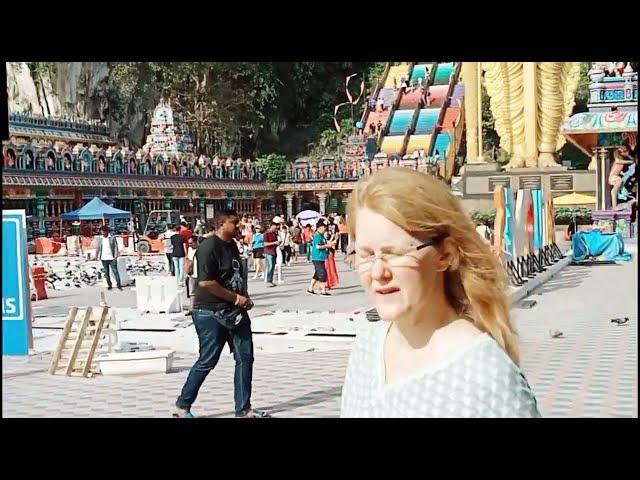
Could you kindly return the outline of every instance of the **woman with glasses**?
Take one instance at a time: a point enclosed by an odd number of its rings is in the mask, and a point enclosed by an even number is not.
[[[496,256],[477,234],[473,223],[444,183],[430,176],[406,168],[389,168],[361,181],[349,200],[347,219],[355,246],[354,261],[364,287],[383,321],[358,334],[351,353],[343,390],[341,416],[347,417],[539,417],[536,399],[519,367],[516,334],[511,324],[504,272]]]

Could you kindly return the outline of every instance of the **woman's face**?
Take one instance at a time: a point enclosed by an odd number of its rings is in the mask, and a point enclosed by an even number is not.
[[[358,213],[356,232],[355,264],[360,275],[362,285],[372,301],[381,318],[386,321],[400,321],[409,314],[414,319],[413,313],[427,309],[430,303],[439,296],[444,297],[442,271],[446,266],[439,252],[432,246],[416,251],[415,247],[423,244],[425,239],[415,237],[383,216],[364,207]],[[389,254],[403,254],[407,255],[396,256],[391,265],[379,258],[374,259],[372,255]]]

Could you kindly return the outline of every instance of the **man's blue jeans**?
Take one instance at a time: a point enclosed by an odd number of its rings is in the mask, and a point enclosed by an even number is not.
[[[232,348],[235,361],[234,389],[235,411],[236,415],[241,415],[251,409],[250,397],[251,399],[252,372],[254,359],[251,327],[248,313],[235,330],[231,331],[219,323],[214,317],[212,311],[203,309],[196,309],[191,312],[199,341],[199,358],[191,369],[176,403],[177,408],[189,409],[196,399],[200,388],[210,371],[215,368],[225,344],[229,343]]]
[[[266,277],[266,281],[270,283],[273,283],[274,274],[275,270],[276,255],[266,254],[265,253],[266,263],[266,271],[267,269]]]

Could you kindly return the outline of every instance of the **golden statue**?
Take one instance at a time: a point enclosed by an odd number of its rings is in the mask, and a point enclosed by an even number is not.
[[[513,155],[505,169],[528,167],[557,167],[556,152],[564,145],[565,139],[559,134],[562,123],[567,120],[571,113],[575,102],[574,98],[579,79],[580,62],[482,62],[479,67],[484,73],[484,85],[490,98],[490,106],[495,122],[495,128],[500,138],[500,146],[507,152]],[[475,119],[480,103],[469,101],[466,114],[473,126],[478,123]],[[468,74],[468,82],[473,83],[473,78]],[[472,84],[474,90],[480,87]],[[471,138],[477,137],[470,133]]]

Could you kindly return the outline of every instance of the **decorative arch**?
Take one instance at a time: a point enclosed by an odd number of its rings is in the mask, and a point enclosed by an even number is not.
[[[132,155],[128,156],[125,162],[124,169],[125,173],[129,174],[130,175],[137,175],[139,172],[139,162],[135,155],[131,154]]]
[[[164,159],[161,155],[157,155],[159,156],[156,156],[153,162],[153,175],[164,175],[166,174],[165,163],[166,163]]]
[[[45,170],[50,171],[60,170],[61,165],[60,159],[54,149],[49,148],[45,155]]]
[[[17,166],[17,161],[16,148],[11,145],[12,146],[7,146],[6,150],[4,154],[4,167],[9,168],[16,168]]]
[[[170,162],[169,168],[170,168],[169,174],[173,176],[178,176],[180,173],[179,165],[177,160],[173,158]]]
[[[63,166],[63,170],[66,171],[72,171],[73,169],[73,159],[74,157],[72,149],[69,147],[65,147],[61,153],[60,157],[62,160]]]
[[[98,156],[97,167],[96,169],[98,173],[108,173],[109,171],[110,163],[107,158],[104,152],[99,152]]]
[[[92,153],[89,148],[85,148],[80,154],[79,156],[81,164],[81,171],[85,172],[88,171],[93,171],[94,158]]]
[[[35,169],[36,153],[35,147],[31,144],[25,144],[22,148],[18,160],[19,168],[32,170]]]
[[[138,170],[139,174],[145,175],[149,175],[152,174],[152,158],[150,154],[146,154],[142,161],[142,162],[139,166]]]
[[[116,152],[113,156],[111,161],[110,164],[110,172],[113,173],[119,174],[124,173],[124,165],[123,156],[121,152]]]

